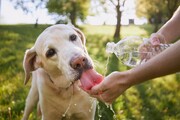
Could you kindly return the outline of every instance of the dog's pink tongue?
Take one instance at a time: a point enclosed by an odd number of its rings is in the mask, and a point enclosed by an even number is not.
[[[83,72],[81,78],[80,79],[83,89],[88,90],[89,90],[94,86],[98,84],[103,80],[103,76],[98,73],[94,70],[93,69],[89,69],[89,70]]]

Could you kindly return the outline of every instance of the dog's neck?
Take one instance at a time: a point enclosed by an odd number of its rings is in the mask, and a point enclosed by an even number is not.
[[[66,80],[65,76],[61,76],[53,77],[51,75],[47,74],[50,82],[54,85],[53,86],[59,90],[61,90],[66,89],[67,90],[71,85],[72,87],[73,82]]]
[[[63,114],[62,115],[63,118],[65,118],[67,113],[68,112],[70,108],[72,103],[72,99],[74,95],[74,88],[75,88],[73,83],[71,81],[69,85],[64,88],[65,87],[61,88],[63,87],[59,87],[54,83],[54,79],[57,79],[57,78],[52,79],[54,78],[51,78],[51,76],[47,74],[49,77],[50,82],[52,83],[57,90],[61,93],[63,90],[64,89],[67,91],[71,90],[70,91],[71,94],[69,95],[70,97],[69,101],[70,100],[67,108]],[[67,95],[65,92],[66,96],[67,96]],[[62,78],[61,76],[60,79]]]
[[[47,84],[53,91],[59,93],[57,94],[66,93],[67,95],[67,92],[71,93],[73,93],[68,91],[71,91],[72,86],[74,91],[74,95],[75,94],[83,91],[81,89],[79,86],[80,86],[80,82],[79,80],[77,81],[72,82],[72,81],[66,79],[64,75],[63,77],[63,75],[54,77],[54,75],[52,78],[52,74],[47,73],[44,69],[40,68],[42,69],[38,69],[43,72],[44,76],[46,76],[45,82],[47,82]],[[64,82],[58,82],[60,81],[65,81],[65,84],[62,83]]]

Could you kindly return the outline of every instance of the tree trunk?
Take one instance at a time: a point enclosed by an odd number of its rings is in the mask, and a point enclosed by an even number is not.
[[[153,32],[156,33],[157,32],[159,27],[157,26],[159,26],[158,23],[156,23],[154,24],[154,28]]]
[[[34,27],[37,28],[38,26],[38,18],[36,18],[36,23],[35,21]]]
[[[169,19],[171,18],[178,7],[179,5],[178,4],[179,0],[167,0],[168,16],[168,20]]]
[[[158,12],[154,18],[154,23],[155,27],[154,28],[154,32],[153,30],[154,33],[158,31],[159,27],[159,26],[162,22],[162,13],[160,11],[159,14]]]
[[[76,17],[75,12],[71,12],[70,15],[70,19],[71,23],[75,26],[77,26],[76,23]]]
[[[73,7],[72,5],[73,8],[71,12],[70,13],[70,20],[73,25],[77,27],[76,22],[76,17],[77,19],[76,12],[77,12],[76,9],[76,4],[77,3],[73,2]]]
[[[120,39],[120,35],[121,21],[121,14],[122,14],[120,10],[120,4],[119,1],[116,7],[117,18],[117,22],[115,31],[114,35],[114,39]]]

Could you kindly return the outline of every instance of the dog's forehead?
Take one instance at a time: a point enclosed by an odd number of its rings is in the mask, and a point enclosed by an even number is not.
[[[46,32],[52,33],[55,32],[61,32],[70,31],[74,31],[73,27],[66,25],[56,25],[49,27],[43,31]]]
[[[67,25],[56,25],[49,27],[42,32],[37,39],[35,44],[35,48],[38,55],[39,54],[43,53],[44,50],[47,50],[47,48],[52,48],[50,47],[54,48],[55,46],[57,47],[64,46],[65,43],[66,43],[66,46],[67,44],[67,42],[64,41],[67,41],[67,39],[69,43],[69,41],[69,39],[70,35],[75,34],[79,35],[78,34],[75,29],[71,26]],[[71,45],[69,44],[68,42],[68,45]]]
[[[68,25],[55,25],[50,27],[49,27],[42,32],[41,37],[43,37],[43,36],[47,38],[48,37],[62,36],[66,36],[70,34],[75,33],[75,30],[73,29],[74,28]]]
[[[75,30],[73,29],[74,28],[68,25],[55,25],[50,27],[49,27],[42,32],[37,39],[35,44],[40,47],[41,46],[47,41],[52,40],[50,41],[55,40],[59,40],[68,39],[69,37],[69,35],[73,34],[77,34]]]

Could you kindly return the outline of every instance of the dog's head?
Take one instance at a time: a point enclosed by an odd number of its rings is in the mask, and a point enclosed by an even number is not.
[[[60,76],[65,78],[65,81],[58,81],[59,83],[57,84],[61,83],[60,87],[65,87],[71,82],[79,79],[83,70],[86,70],[92,68],[92,61],[87,52],[85,45],[85,38],[83,33],[78,29],[68,25],[55,25],[50,27],[43,31],[37,39],[35,44],[31,49],[27,50],[25,55],[23,64],[25,72],[25,81],[24,83],[26,84],[30,78],[30,72],[31,72],[39,68],[41,68],[45,70],[48,75],[54,78],[58,78]]]

